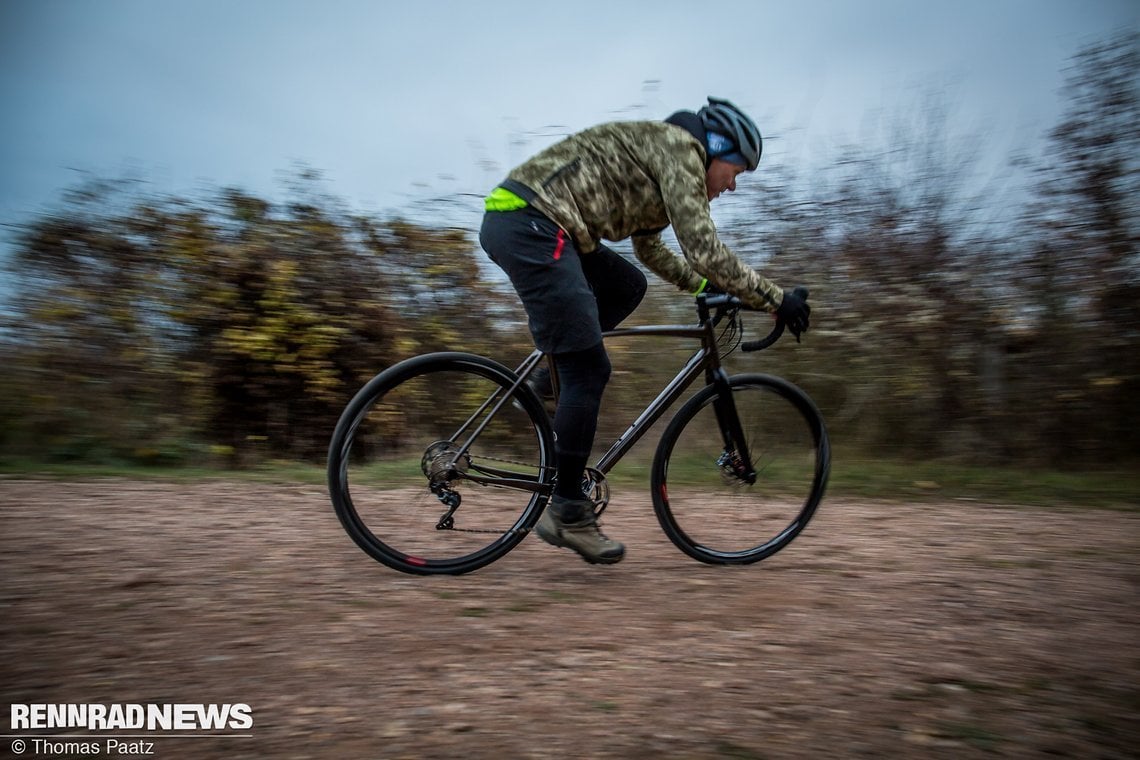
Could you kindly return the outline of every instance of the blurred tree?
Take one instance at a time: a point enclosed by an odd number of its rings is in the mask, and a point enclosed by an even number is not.
[[[113,212],[108,204],[126,188],[120,183],[94,182],[68,195],[68,213],[40,218],[26,233],[13,259],[15,295],[6,336],[6,372],[14,387],[7,399],[14,422],[7,444],[19,451],[45,449],[58,458],[107,457],[112,440],[131,447],[144,459],[155,441],[176,432],[177,423],[158,408],[161,398],[174,396],[168,342],[163,340],[163,269],[152,253],[145,227],[154,223],[154,209],[140,208],[138,215],[107,224],[100,214]]]
[[[1078,53],[1065,90],[1069,110],[1050,134],[1050,148],[1025,225],[1014,233],[987,223],[990,192],[973,190],[977,138],[951,135],[945,109],[934,96],[913,117],[899,119],[887,139],[848,150],[835,164],[805,182],[783,166],[761,172],[746,215],[727,226],[742,252],[777,282],[809,284],[814,297],[812,351],[773,355],[782,371],[811,391],[837,429],[836,441],[913,455],[1080,463],[1135,457],[1137,450],[1138,309],[1137,207],[1140,191],[1137,97],[1137,35],[1126,34]]]
[[[862,446],[927,455],[952,455],[978,451],[976,366],[985,337],[987,307],[974,244],[978,224],[971,182],[975,164],[974,137],[951,134],[946,106],[932,94],[913,118],[898,118],[883,139],[848,148],[839,161],[806,183],[787,168],[762,175],[748,219],[752,230],[732,229],[743,250],[763,248],[771,253],[765,258],[750,257],[771,277],[786,286],[806,283],[814,297],[809,351],[789,352],[780,370],[808,389],[838,427],[840,440]]]
[[[93,457],[158,461],[188,458],[196,441],[241,461],[252,456],[320,457],[343,404],[369,377],[400,358],[428,349],[463,346],[476,350],[488,348],[497,336],[489,321],[500,296],[480,278],[467,236],[454,230],[429,230],[410,223],[349,214],[316,190],[315,177],[300,178],[295,201],[280,206],[232,189],[204,202],[130,197],[132,188],[97,182],[69,195],[63,211],[36,219],[24,232],[12,264],[16,290],[4,347],[9,369],[4,380],[14,388],[4,413],[17,429],[6,437],[7,447],[60,457]]]
[[[1063,92],[1068,106],[1059,124],[1049,132],[1048,150],[1037,169],[1036,199],[1026,210],[1025,235],[1034,242],[1010,255],[1010,279],[1017,284],[1025,306],[1021,311],[1022,328],[1014,346],[1017,361],[1009,371],[1016,389],[1010,395],[1033,438],[1019,445],[1044,450],[1053,462],[1101,460],[1140,453],[1140,407],[1134,402],[1140,392],[1140,160],[1140,35],[1130,31],[1087,47],[1076,55]]]

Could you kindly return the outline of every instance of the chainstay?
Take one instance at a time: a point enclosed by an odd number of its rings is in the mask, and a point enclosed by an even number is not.
[[[516,465],[524,467],[529,467],[536,466],[531,463],[496,457],[488,455],[480,454],[479,458],[484,460]],[[545,471],[555,470],[555,467],[547,466],[539,466],[538,469]]]
[[[475,529],[459,528],[453,526],[445,529],[454,532],[459,532],[480,534],[501,535],[527,535],[532,529],[511,529],[506,531],[491,529]],[[533,466],[530,463],[486,455],[480,455],[479,459],[506,464],[511,464],[523,467],[528,467]],[[551,471],[557,469],[549,466],[539,466],[539,471]],[[492,485],[488,487],[507,489],[510,486]]]

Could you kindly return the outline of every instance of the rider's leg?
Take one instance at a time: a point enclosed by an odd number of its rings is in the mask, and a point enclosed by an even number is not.
[[[505,270],[527,311],[531,333],[538,348],[557,357],[562,395],[554,426],[562,443],[555,443],[559,459],[557,492],[535,529],[548,543],[573,549],[590,562],[617,563],[624,555],[624,546],[600,533],[591,504],[582,494],[580,486],[596,428],[601,396],[611,369],[602,342],[598,300],[583,270],[582,258],[566,232],[533,208],[485,214],[479,240],[492,259]],[[622,317],[633,309],[628,305],[637,289],[626,287]]]
[[[647,288],[646,278],[639,268],[609,248],[599,245],[597,250],[581,258],[583,272],[593,291],[598,308],[600,328],[604,331],[613,330],[637,308],[644,296]]]
[[[529,320],[529,327],[537,347],[548,354],[578,351],[592,347],[601,340],[598,306],[590,283],[583,272],[582,259],[568,234],[543,214],[529,207],[514,211],[486,213],[480,235],[480,242],[489,255],[508,275],[526,310]]]
[[[555,359],[559,379],[560,395],[554,422],[558,468],[556,495],[576,501],[583,499],[581,484],[594,439],[602,396],[611,372],[611,364],[601,342],[586,350],[556,354]]]
[[[612,330],[634,311],[643,299],[647,288],[647,281],[640,269],[607,247],[599,245],[598,249],[592,253],[581,257],[581,266],[587,281],[592,289],[597,307],[599,324],[602,331]],[[543,398],[553,398],[549,369],[544,365],[536,369],[529,378],[530,385]]]
[[[556,354],[556,363],[561,390],[554,425],[556,435],[557,477],[554,496],[536,526],[536,531],[541,538],[551,544],[572,549],[590,563],[616,563],[624,557],[624,545],[605,536],[598,528],[593,502],[583,494],[582,481],[596,430],[601,398],[612,368],[601,341],[586,350]]]

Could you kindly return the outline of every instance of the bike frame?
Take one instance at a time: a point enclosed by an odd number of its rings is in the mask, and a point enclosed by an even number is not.
[[[711,317],[707,305],[702,300],[698,304],[699,324],[694,326],[680,325],[636,326],[604,332],[603,338],[635,336],[659,336],[687,338],[701,340],[701,346],[687,361],[678,373],[600,458],[593,468],[605,476],[682,395],[701,374],[705,374],[706,384],[717,387],[717,398],[714,407],[727,451],[734,452],[740,457],[746,482],[754,482],[756,475],[729,385],[728,376],[722,367],[715,329],[717,320]],[[552,484],[540,482],[533,477],[481,465],[479,475],[458,466],[474,441],[507,400],[516,393],[527,378],[547,355],[536,348],[515,370],[518,379],[502,398],[497,391],[459,428],[451,440],[458,440],[493,403],[493,408],[474,429],[456,453],[451,463],[452,468],[463,473],[462,477],[482,485],[508,487],[548,494],[552,491]],[[556,369],[551,356],[551,375],[557,392]]]

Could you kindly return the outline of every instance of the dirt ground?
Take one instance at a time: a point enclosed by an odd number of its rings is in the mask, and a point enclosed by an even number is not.
[[[914,504],[827,499],[804,534],[777,556],[745,568],[710,567],[689,560],[669,543],[656,524],[647,493],[619,488],[604,521],[608,533],[630,545],[625,563],[597,568],[531,537],[500,562],[466,577],[417,578],[394,572],[369,559],[343,533],[320,486],[226,482],[177,483],[122,480],[62,481],[0,480],[1,688],[7,703],[246,703],[253,709],[253,730],[228,737],[160,736],[151,756],[167,758],[525,758],[1137,757],[1140,746],[1140,613],[1140,512],[999,507],[973,502]],[[13,757],[9,736],[0,751]]]

